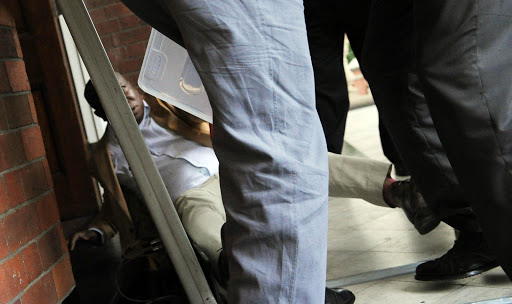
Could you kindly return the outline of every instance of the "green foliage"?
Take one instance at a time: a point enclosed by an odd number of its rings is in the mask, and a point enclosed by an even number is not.
[[[347,46],[349,47],[347,55],[347,62],[350,63],[355,57],[355,56],[350,44]]]

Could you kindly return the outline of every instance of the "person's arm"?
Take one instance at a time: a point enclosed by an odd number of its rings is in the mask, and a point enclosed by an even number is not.
[[[103,245],[104,242],[103,233],[101,230],[94,228],[88,228],[90,229],[80,231],[75,233],[74,233],[69,242],[70,251],[74,250],[78,241],[86,241],[94,244],[95,245]]]
[[[78,241],[86,241],[98,246],[104,245],[105,241],[113,237],[117,232],[115,228],[110,219],[111,217],[112,211],[110,207],[112,203],[110,196],[106,193],[104,193],[104,202],[100,212],[91,222],[88,227],[88,229],[84,230],[74,233],[69,242],[70,250],[74,250]]]

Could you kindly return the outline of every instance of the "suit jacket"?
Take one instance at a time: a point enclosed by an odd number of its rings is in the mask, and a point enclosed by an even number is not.
[[[124,195],[116,175],[108,146],[107,137],[103,136],[98,142],[90,145],[91,152],[89,161],[90,169],[90,174],[104,187],[103,204],[99,213],[92,221],[88,227],[100,228],[105,234],[105,239],[111,238],[118,232],[120,236],[120,240],[123,254],[126,258],[133,258],[143,254],[148,245],[149,240],[142,239],[138,239],[134,225],[134,220],[131,215],[128,207],[127,200]],[[212,147],[209,131],[209,124],[185,113],[169,104],[158,99],[148,97],[146,101],[150,107],[150,116],[161,126],[171,130],[189,139],[206,146]]]

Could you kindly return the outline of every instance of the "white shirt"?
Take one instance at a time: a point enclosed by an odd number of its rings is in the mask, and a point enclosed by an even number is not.
[[[198,187],[213,175],[218,172],[218,161],[212,148],[204,146],[183,137],[170,130],[163,128],[156,123],[149,114],[150,108],[144,101],[144,116],[139,127],[149,149],[151,155],[162,178],[172,200],[174,201],[187,190]],[[137,186],[125,157],[114,134],[113,129],[109,126],[106,131],[111,157],[120,184],[140,193]]]

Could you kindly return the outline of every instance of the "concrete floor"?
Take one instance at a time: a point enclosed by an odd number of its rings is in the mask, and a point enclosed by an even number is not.
[[[358,199],[330,199],[329,209],[328,262],[327,280],[330,287],[344,287],[356,293],[356,304],[392,304],[403,303],[440,304],[471,303],[486,301],[481,303],[512,303],[512,284],[506,277],[500,267],[478,276],[456,281],[432,282],[421,282],[414,279],[415,265],[425,260],[441,256],[452,246],[455,238],[454,230],[443,223],[429,234],[422,236],[416,232],[400,209],[392,209],[375,206]],[[378,120],[376,107],[372,105],[350,111],[347,121],[345,153],[362,155],[381,160],[386,160],[380,146],[378,131]]]

